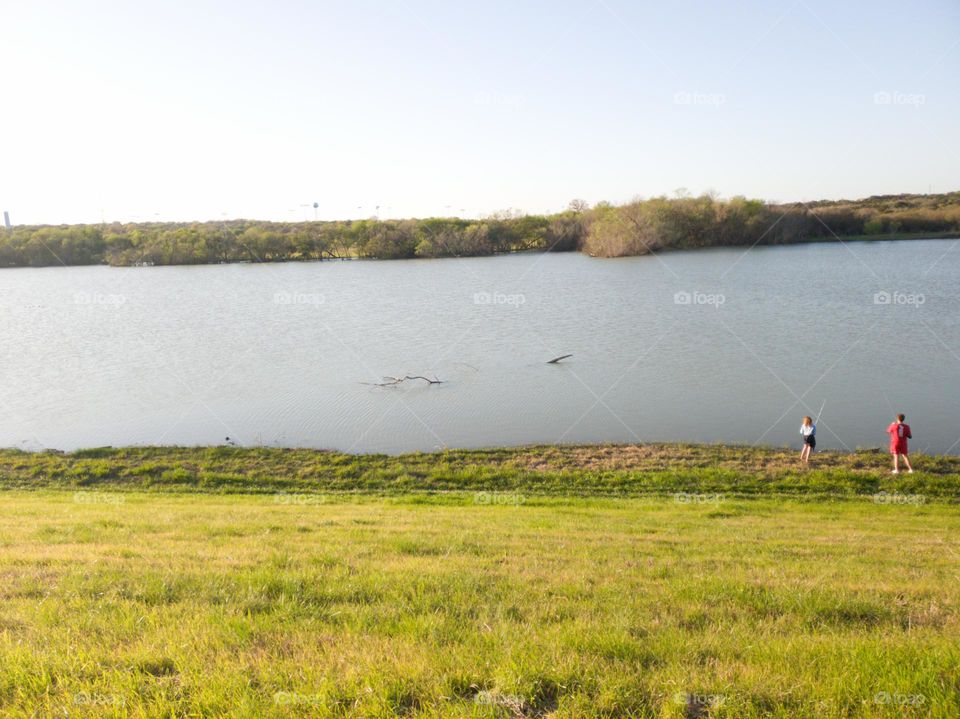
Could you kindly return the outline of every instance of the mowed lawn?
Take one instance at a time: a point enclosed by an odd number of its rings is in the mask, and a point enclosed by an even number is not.
[[[960,717],[960,507],[948,504],[854,500],[811,502],[698,495],[643,499],[543,499],[508,493],[391,497],[262,496],[48,491],[3,491],[0,524],[0,713],[4,717],[404,716],[443,717]]]

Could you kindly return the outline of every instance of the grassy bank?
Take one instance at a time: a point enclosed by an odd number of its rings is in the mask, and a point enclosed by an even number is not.
[[[893,233],[871,234],[858,234],[841,237],[844,242],[861,241],[867,242],[876,241],[906,240],[919,239],[919,233],[901,232]],[[924,239],[953,239],[960,238],[960,231],[945,231],[939,232],[920,233]]]
[[[660,717],[956,717],[960,711],[960,511],[947,504],[906,505],[707,497],[700,500],[531,498],[513,503],[479,501],[474,495],[328,498],[322,502],[285,503],[263,496],[52,491],[4,492],[0,526],[0,712],[3,716],[138,717]]]
[[[0,715],[14,717],[403,717],[566,718],[955,717],[960,711],[960,457],[916,457],[917,474],[891,476],[883,452],[819,453],[813,470],[799,470],[795,451],[705,445],[537,447],[385,456],[302,450],[220,447],[94,449],[71,453],[0,452]]]
[[[32,453],[0,449],[0,489],[93,489],[231,493],[298,493],[517,492],[533,495],[595,496],[631,496],[662,495],[680,492],[718,492],[734,496],[809,496],[842,497],[870,496],[879,493],[915,495],[946,501],[960,500],[960,456],[915,456],[916,474],[890,475],[888,455],[879,449],[854,453],[823,452],[816,455],[810,468],[800,467],[794,450],[714,445],[636,445],[550,446],[481,450],[462,450],[394,456],[349,454],[301,449],[218,447],[196,448],[158,447],[84,450],[71,453]]]

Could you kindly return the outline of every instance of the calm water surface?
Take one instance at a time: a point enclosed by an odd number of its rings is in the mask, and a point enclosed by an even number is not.
[[[438,260],[137,268],[0,269],[0,446],[72,448],[103,445],[224,443],[322,447],[363,453],[557,442],[712,441],[797,445],[800,418],[825,406],[818,432],[819,447],[880,446],[894,410],[907,412],[918,451],[960,452],[960,246],[950,240],[715,250],[606,261],[572,254]],[[406,373],[439,377],[441,386],[412,382],[388,389],[363,384]],[[545,362],[567,352],[574,356],[554,366]]]

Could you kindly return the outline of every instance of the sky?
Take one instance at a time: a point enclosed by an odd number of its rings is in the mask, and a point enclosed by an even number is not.
[[[960,4],[955,0],[761,0],[640,2],[627,0],[458,2],[451,0],[212,2],[205,0],[111,1],[0,0],[0,204],[15,224],[243,218],[277,220],[450,216],[475,217],[510,208],[533,213],[561,211],[572,198],[615,202],[687,190],[786,202],[960,190]]]

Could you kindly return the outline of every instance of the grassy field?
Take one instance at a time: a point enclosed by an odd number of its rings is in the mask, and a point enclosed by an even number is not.
[[[0,715],[14,717],[678,717],[957,717],[960,713],[960,515],[954,458],[917,458],[928,471],[896,478],[882,472],[884,456],[821,455],[824,469],[797,474],[788,454],[729,447],[546,447],[542,448],[366,458],[302,451],[221,449],[101,450],[70,455],[0,452],[0,576]],[[742,495],[693,486],[699,471],[706,486],[743,479]],[[456,492],[428,468],[439,467],[463,484]]]
[[[357,455],[302,449],[215,447],[186,448],[163,447],[91,449],[67,454],[0,450],[0,489],[81,489],[89,487],[119,491],[137,490],[212,493],[384,493],[470,491],[519,491],[533,495],[613,497],[668,495],[678,492],[720,492],[736,496],[853,497],[882,493],[916,495],[947,501],[960,501],[960,456],[914,455],[915,474],[890,475],[890,455],[878,449],[854,453],[820,452],[808,468],[799,465],[797,450],[716,445],[655,444],[647,445],[542,446],[481,450],[458,450],[400,455]]]

